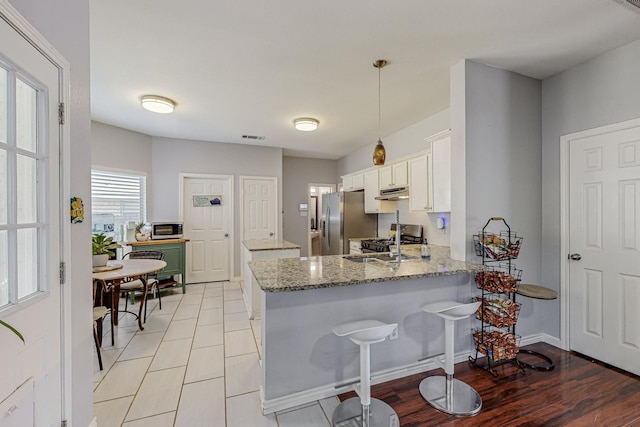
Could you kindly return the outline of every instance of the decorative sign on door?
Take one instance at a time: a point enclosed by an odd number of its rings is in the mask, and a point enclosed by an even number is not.
[[[221,195],[193,195],[193,207],[197,207],[214,206],[221,205]]]

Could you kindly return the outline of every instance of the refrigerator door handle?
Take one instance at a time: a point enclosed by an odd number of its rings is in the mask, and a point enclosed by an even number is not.
[[[328,234],[327,241],[327,245],[330,249],[331,245],[331,240],[330,242],[331,232],[330,228],[331,224],[331,212],[330,207],[327,207],[327,214],[326,219],[327,217],[328,221],[327,227],[329,227],[328,231],[327,229]]]

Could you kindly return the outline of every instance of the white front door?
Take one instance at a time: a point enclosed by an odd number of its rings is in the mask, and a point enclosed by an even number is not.
[[[634,373],[640,376],[640,123],[635,127],[619,129],[594,130],[569,141],[569,276],[569,341],[570,349]]]
[[[277,219],[277,203],[276,190],[277,178],[264,178],[242,177],[242,189],[243,199],[242,203],[243,221],[243,240],[278,238]]]
[[[226,176],[203,177],[196,176],[183,178],[183,229],[185,237],[191,241],[187,244],[186,263],[186,283],[196,283],[229,280],[232,243],[231,233],[233,228],[232,215],[233,200],[232,195],[232,177]],[[201,203],[205,199],[211,203]]]
[[[61,401],[61,296],[59,280],[60,250],[60,193],[59,162],[60,128],[58,124],[59,84],[59,69],[0,17],[0,123],[0,319],[14,326],[24,337],[24,344],[8,329],[0,325],[0,402],[25,382],[32,380],[34,404],[15,408],[17,418],[38,426],[60,425],[62,410]],[[87,318],[87,333],[90,334],[91,322]],[[5,420],[8,414],[2,414],[1,420]]]

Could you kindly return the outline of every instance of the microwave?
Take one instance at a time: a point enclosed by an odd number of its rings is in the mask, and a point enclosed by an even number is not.
[[[151,224],[151,239],[155,240],[162,239],[177,239],[183,237],[183,223],[179,222],[159,222]]]

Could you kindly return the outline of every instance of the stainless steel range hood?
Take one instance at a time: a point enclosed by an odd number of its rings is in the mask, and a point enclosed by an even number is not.
[[[401,200],[409,198],[409,186],[404,186],[388,189],[384,189],[380,190],[380,195],[374,199],[378,200],[385,200],[394,201]]]

